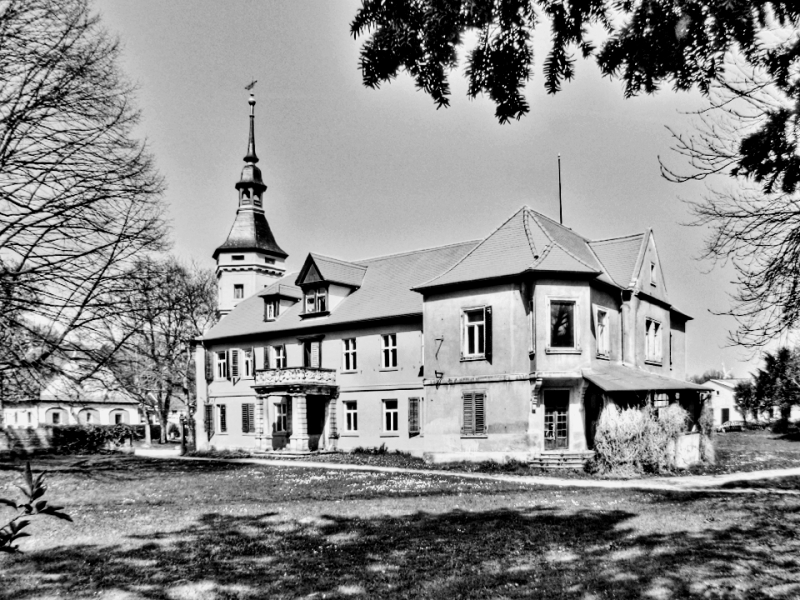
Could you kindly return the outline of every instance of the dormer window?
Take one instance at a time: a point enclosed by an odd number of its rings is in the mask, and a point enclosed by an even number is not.
[[[305,314],[322,313],[327,311],[327,287],[318,287],[305,290]]]
[[[280,307],[280,303],[278,299],[266,299],[265,302],[265,308],[264,321],[272,321],[278,318]]]

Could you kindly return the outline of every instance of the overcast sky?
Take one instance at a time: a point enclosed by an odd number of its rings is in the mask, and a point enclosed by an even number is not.
[[[671,184],[660,177],[658,156],[679,167],[681,160],[671,154],[668,126],[683,132],[691,129],[691,118],[683,113],[703,106],[699,95],[666,92],[650,97],[623,100],[621,83],[601,78],[593,63],[580,63],[576,79],[553,97],[544,92],[541,65],[549,32],[539,31],[534,75],[527,89],[532,114],[510,125],[498,125],[489,99],[467,100],[462,70],[452,74],[452,107],[440,110],[405,75],[376,91],[363,87],[357,67],[359,43],[351,38],[348,26],[360,3],[352,0],[233,1],[97,0],[95,4],[109,30],[122,39],[124,71],[139,85],[138,103],[143,112],[142,131],[167,182],[176,254],[213,267],[212,251],[225,240],[238,204],[235,188],[246,149],[248,93],[242,88],[256,78],[256,147],[267,187],[265,212],[279,245],[289,253],[288,269],[298,269],[309,251],[351,260],[485,237],[524,204],[558,220],[557,153],[562,153],[564,224],[591,239],[629,234],[653,227],[672,304],[696,318],[688,324],[688,374],[724,366],[743,377],[757,364],[739,349],[726,347],[726,333],[735,322],[710,312],[726,309],[733,272],[696,261],[706,230],[682,225],[692,219],[681,199],[698,199],[705,189],[699,184]]]

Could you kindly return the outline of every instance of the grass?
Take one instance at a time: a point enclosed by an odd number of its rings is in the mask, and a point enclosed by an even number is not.
[[[713,474],[720,474],[738,472],[746,472],[773,469],[800,467],[800,438],[796,433],[776,434],[766,430],[747,431],[716,434],[713,441],[717,458],[716,464],[695,469],[691,471]]]
[[[543,489],[493,481],[462,480],[446,476],[347,472],[237,464],[151,460],[132,457],[55,458],[35,462],[34,467],[48,471],[49,499],[65,506],[76,522],[38,521],[32,526],[35,536],[22,542],[24,554],[0,557],[0,598],[23,600],[58,598],[98,598],[102,600],[270,598],[571,598],[583,600],[613,598],[797,598],[800,592],[800,496],[767,494],[708,494],[649,493],[613,490]],[[11,496],[21,465],[0,465],[0,497]],[[800,480],[786,483],[788,489],[800,490]]]

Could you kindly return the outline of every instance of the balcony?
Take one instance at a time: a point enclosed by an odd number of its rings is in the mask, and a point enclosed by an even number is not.
[[[288,393],[298,393],[328,395],[334,395],[339,391],[336,382],[336,370],[310,367],[289,367],[281,369],[265,369],[256,371],[254,385],[257,393],[273,394]]]

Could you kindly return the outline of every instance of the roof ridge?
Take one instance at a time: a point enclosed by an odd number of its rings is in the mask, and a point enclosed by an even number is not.
[[[612,242],[627,239],[631,239],[636,237],[645,235],[646,231],[622,236],[617,236],[609,238],[604,238],[596,240],[588,240],[589,244],[599,244]]]
[[[561,223],[556,221],[552,218],[544,214],[534,210],[530,209],[533,213],[546,219],[554,224],[587,241],[589,240],[580,234],[574,231],[573,229],[566,226]]]
[[[535,245],[531,236],[528,225],[529,210],[526,210],[523,214],[523,226],[524,230],[532,255],[533,263],[532,261],[531,266],[536,262],[538,256],[536,252]]]
[[[464,261],[491,237],[521,212],[526,210],[528,206],[523,206],[500,225],[494,229],[491,233],[482,239],[481,239],[479,243],[462,257],[447,269],[427,281],[414,287],[415,289],[424,287],[436,280],[442,277],[453,270]]]
[[[366,270],[368,266],[359,264],[356,262],[348,261],[334,257],[313,252],[309,252],[309,255],[313,257],[320,258],[330,261],[349,266],[355,266]]]
[[[587,263],[559,243],[551,236],[549,234],[543,226],[542,229],[551,240],[552,245],[556,245],[569,256],[571,257],[591,270],[596,272],[596,267]],[[584,241],[588,246],[588,240],[584,238],[578,234],[575,234]],[[601,266],[602,266],[602,262],[598,261]],[[536,215],[535,211],[531,211]],[[573,231],[569,230],[571,232]]]
[[[444,249],[463,245],[474,244],[483,241],[481,238],[476,240],[471,240],[453,243],[444,245],[397,253],[361,259],[358,261],[361,262],[372,261],[398,257]]]

